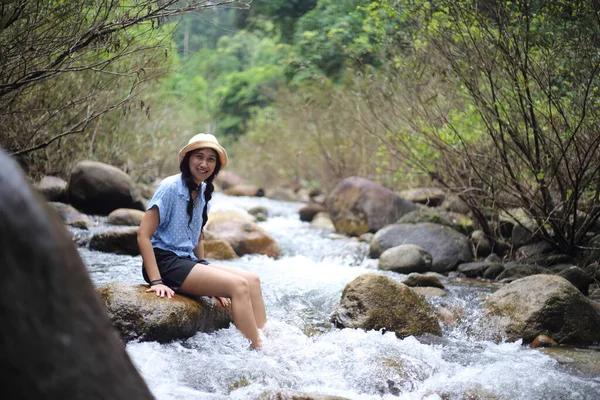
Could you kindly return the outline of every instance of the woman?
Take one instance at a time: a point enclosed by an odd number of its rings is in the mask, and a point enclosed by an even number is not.
[[[204,261],[203,230],[210,207],[210,202],[214,189],[213,181],[220,169],[227,164],[227,153],[213,135],[201,133],[191,138],[186,146],[179,151],[180,169],[181,173],[165,178],[156,189],[140,225],[137,240],[143,262],[143,278],[151,285],[147,292],[155,292],[157,296],[171,298],[176,292],[193,296],[216,296],[223,306],[227,306],[228,302],[226,298],[230,298],[234,324],[251,342],[252,347],[259,348],[261,344],[258,329],[263,328],[266,322],[266,315],[259,277],[253,273],[211,263]]]

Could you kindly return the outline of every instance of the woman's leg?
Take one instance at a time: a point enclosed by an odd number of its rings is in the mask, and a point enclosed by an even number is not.
[[[266,315],[265,306],[262,294],[260,278],[257,274],[251,272],[217,264],[212,264],[212,263],[207,266],[222,270],[242,277],[246,279],[250,286],[250,292],[254,317],[258,328],[260,329],[264,327],[266,323]]]
[[[186,294],[198,296],[212,296],[227,297],[231,298],[232,307],[233,321],[236,326],[251,342],[254,348],[260,348],[260,339],[252,305],[249,282],[243,277],[218,268],[213,268],[206,265],[196,264],[190,272],[180,287],[180,291]]]

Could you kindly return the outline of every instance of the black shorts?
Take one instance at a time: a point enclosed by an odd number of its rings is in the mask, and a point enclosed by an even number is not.
[[[196,261],[189,257],[182,257],[170,251],[163,250],[158,248],[154,248],[154,252],[161,278],[164,284],[177,292],[192,269],[197,264],[201,264],[208,265],[209,263],[205,260]],[[144,280],[148,283],[151,283],[143,264],[142,265],[142,272]]]

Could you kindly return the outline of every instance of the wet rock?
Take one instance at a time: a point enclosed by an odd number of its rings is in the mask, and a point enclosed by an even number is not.
[[[387,224],[394,223],[403,215],[418,208],[415,204],[402,198],[383,186],[367,179],[358,177],[350,177],[341,181],[330,195],[327,204],[328,211],[337,231],[348,235],[357,236],[367,232],[376,232]]]
[[[539,334],[546,334],[561,344],[573,344],[586,345],[600,341],[600,307],[592,301],[588,299],[574,286],[564,278],[554,275],[540,274],[519,279],[499,289],[488,297],[484,303],[484,311],[488,322],[500,335],[510,341],[514,341],[522,338],[525,343],[531,343]]]
[[[109,228],[99,232],[94,233],[89,244],[90,249],[96,250],[109,253],[124,254],[135,256],[140,254],[137,242],[137,234],[140,227],[117,227],[113,228]]]
[[[66,225],[76,227],[80,229],[88,229],[96,225],[96,221],[90,217],[82,213],[76,209],[72,206],[68,204],[57,202],[49,202],[48,204],[55,209],[63,221]]]
[[[155,341],[163,343],[192,336],[199,332],[210,332],[223,328],[227,328],[232,323],[231,306],[224,307],[212,298],[204,297],[193,298],[177,294],[171,299],[158,297],[154,292],[146,292],[148,286],[131,284],[119,282],[113,282],[102,286],[97,289],[104,303],[112,324],[120,334],[124,341],[138,340],[143,341]]]
[[[280,391],[276,392],[266,392],[261,394],[256,400],[350,400],[347,398],[338,396],[334,396],[318,394],[314,394],[302,392],[290,391]]]
[[[530,345],[530,348],[535,349],[535,348],[544,347],[548,347],[557,346],[558,344],[555,340],[550,337],[546,335],[538,335],[532,342]]]
[[[340,327],[358,328],[368,330],[375,330],[394,331],[397,337],[402,338],[413,335],[431,334],[441,336],[441,331],[435,311],[423,298],[406,285],[397,282],[386,276],[372,273],[368,273],[358,277],[345,286],[340,303],[332,315],[331,320],[335,326]]]

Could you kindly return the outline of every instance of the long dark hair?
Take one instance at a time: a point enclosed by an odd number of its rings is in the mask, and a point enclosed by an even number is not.
[[[192,222],[194,206],[194,200],[192,197],[192,191],[198,190],[198,195],[200,187],[195,184],[189,166],[189,161],[191,154],[194,150],[187,152],[180,164],[180,170],[182,174],[182,179],[189,191],[189,199],[186,210],[189,217],[188,226]],[[206,186],[204,193],[204,205],[202,215],[203,220],[202,223],[201,232],[202,232],[207,221],[208,216],[207,215],[208,212],[207,207],[208,203],[211,199],[214,191],[214,186],[213,182],[221,168],[221,160],[217,153],[216,165],[214,170],[210,177],[205,180]]]

